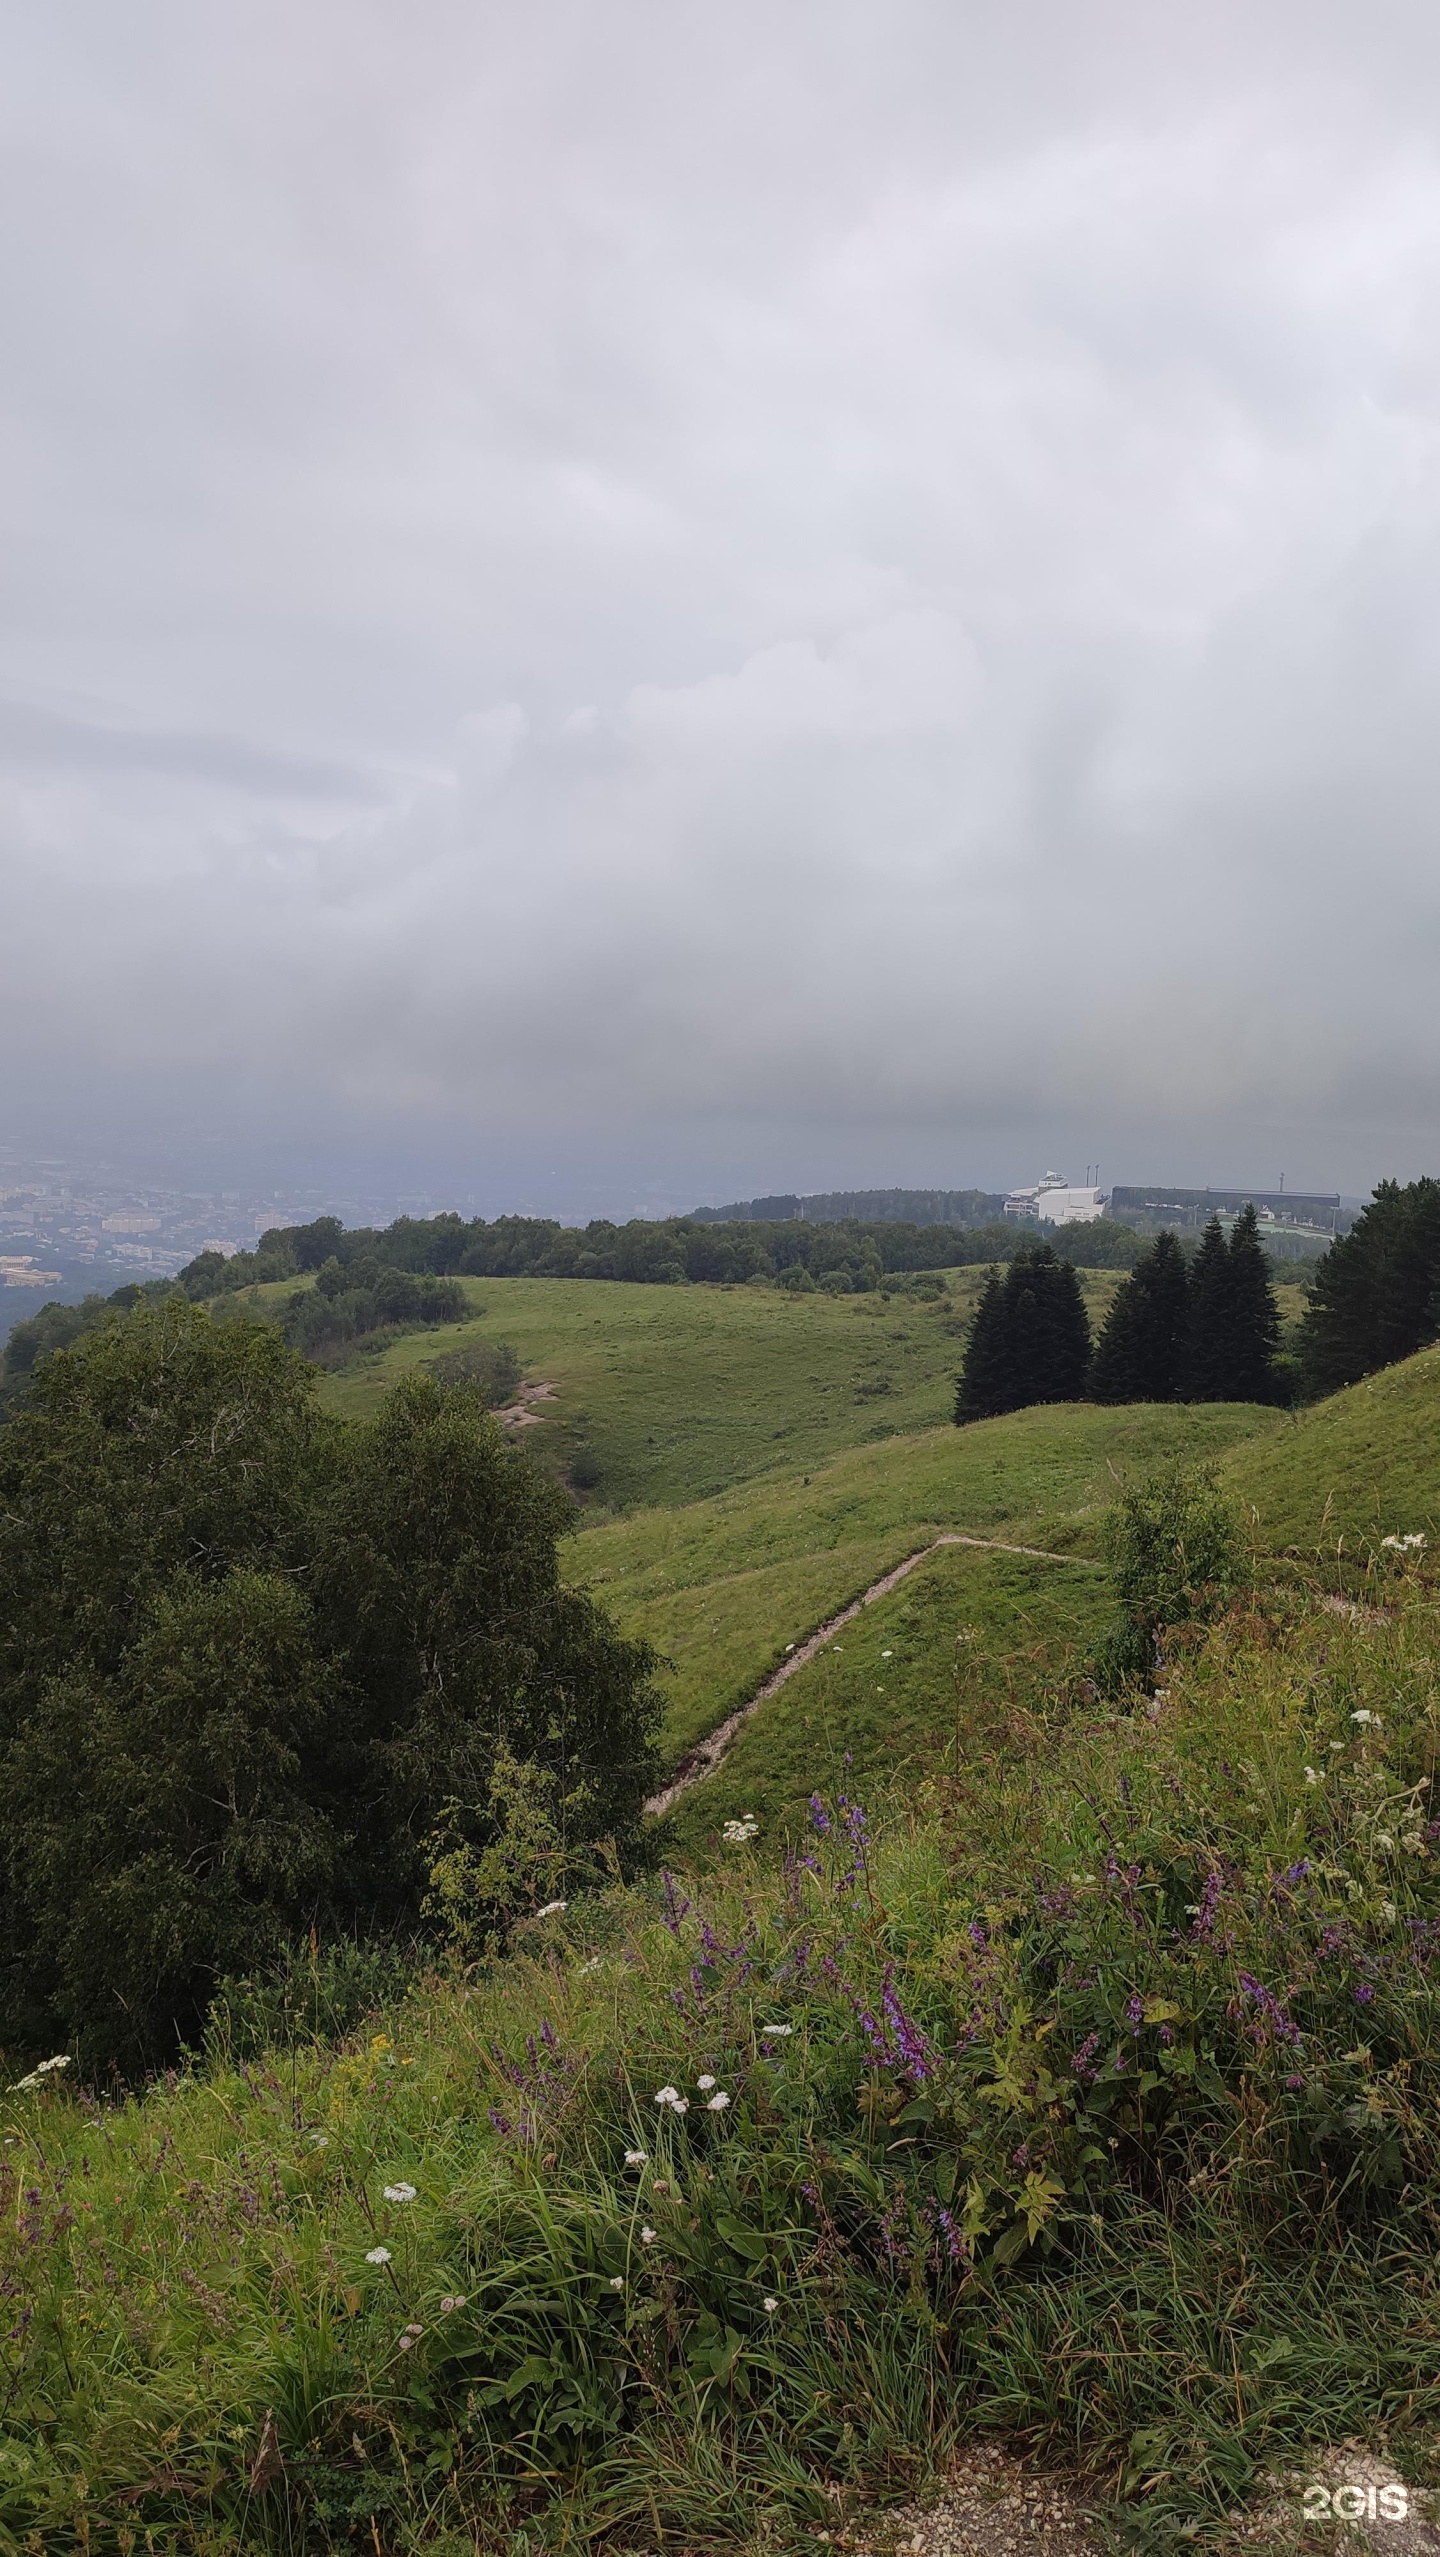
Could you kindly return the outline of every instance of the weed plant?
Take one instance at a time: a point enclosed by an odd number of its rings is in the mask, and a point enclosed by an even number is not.
[[[971,1756],[918,1803],[874,1826],[854,1802],[816,1794],[807,1842],[781,1858],[741,1820],[727,1868],[542,1911],[487,1970],[436,1974],[358,2036],[239,2061],[233,2043],[125,2104],[97,2104],[53,2066],[3,2102],[0,2548],[107,2551],[560,2549],[595,2542],[719,2549],[765,2526],[779,2543],[923,2484],[959,2438],[988,2430],[1080,2466],[1153,2542],[1205,2534],[1270,2466],[1321,2440],[1387,2430],[1403,2459],[1440,2412],[1437,2111],[1437,1605],[1418,1546],[1378,1554],[1358,1613],[1294,1593],[1233,1612],[1127,1711],[978,1697]]]

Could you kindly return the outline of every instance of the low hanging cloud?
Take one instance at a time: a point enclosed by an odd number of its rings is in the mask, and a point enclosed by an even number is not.
[[[1440,137],[1395,67],[1417,35],[1401,14],[1230,9],[1166,54],[1137,6],[1075,14],[1037,0],[1023,45],[977,10],[846,11],[701,16],[622,5],[612,45],[560,16],[512,29],[436,3],[406,22],[361,1],[293,20],[262,8],[251,41],[144,4],[144,75],[99,41],[99,8],[27,34],[18,99],[44,277],[0,247],[20,388],[10,430],[18,567],[0,634],[0,1061],[18,1113],[77,1126],[103,1111],[487,1161],[512,1181],[533,1161],[616,1192],[1011,1175],[1052,1146],[1109,1154],[1108,1172],[1363,1182],[1421,1164],[1440,1096],[1437,672],[1440,668]]]

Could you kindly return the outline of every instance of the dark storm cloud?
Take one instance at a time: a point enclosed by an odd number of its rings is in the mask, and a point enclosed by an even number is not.
[[[7,10],[0,246],[6,578],[0,596],[0,1068],[25,1109],[160,1108],[263,1131],[356,1131],[675,1189],[1006,1175],[1062,1145],[1114,1172],[1364,1181],[1421,1162],[1440,1098],[1440,889],[1432,812],[1440,800],[1440,77],[1435,30],[1411,8],[1218,7],[1189,27],[1139,5],[538,8],[140,5],[81,4],[58,13]]]

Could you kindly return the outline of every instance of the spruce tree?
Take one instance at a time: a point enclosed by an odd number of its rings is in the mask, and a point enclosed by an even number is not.
[[[1276,1362],[1280,1335],[1279,1313],[1257,1227],[1254,1204],[1247,1204],[1237,1219],[1229,1241],[1230,1345],[1226,1400],[1269,1404],[1277,1398]]]
[[[1002,1284],[997,1270],[990,1270],[971,1324],[956,1399],[954,1418],[958,1426],[1015,1408],[1008,1360]]]
[[[1024,1254],[1013,1264],[1006,1290],[1005,1313],[1017,1407],[1082,1399],[1085,1391],[1091,1352],[1089,1324],[1075,1268],[1045,1244]]]
[[[1095,1400],[1108,1403],[1172,1401],[1179,1395],[1184,1379],[1189,1313],[1189,1278],[1182,1249],[1173,1233],[1166,1231],[1158,1235],[1116,1295],[1097,1344],[1088,1389]]]
[[[1381,1182],[1349,1234],[1335,1241],[1319,1264],[1309,1291],[1303,1353],[1309,1381],[1322,1392],[1333,1391],[1430,1343],[1440,1332],[1440,1181],[1428,1177],[1403,1186],[1392,1180]]]
[[[960,1424],[1033,1404],[1077,1400],[1084,1394],[1090,1356],[1089,1326],[1076,1271],[1046,1244],[1021,1251],[1002,1281],[992,1272],[973,1322],[956,1403],[955,1419]]]
[[[1190,1317],[1184,1376],[1184,1399],[1194,1402],[1224,1401],[1230,1398],[1232,1322],[1230,1251],[1217,1213],[1206,1224],[1190,1273]]]

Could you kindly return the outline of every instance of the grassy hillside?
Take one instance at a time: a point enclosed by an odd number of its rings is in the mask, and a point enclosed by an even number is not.
[[[899,1587],[855,1618],[744,1725],[718,1767],[687,1793],[664,1825],[665,1852],[676,1860],[711,1862],[723,1822],[749,1812],[757,1815],[766,1833],[796,1834],[804,1825],[804,1809],[814,1791],[871,1797],[876,1787],[917,1787],[964,1762],[986,1721],[1036,1709],[1077,1673],[1114,1613],[1108,1574],[1091,1560],[1052,1561],[951,1547],[928,1556]]]
[[[1437,2108],[1436,1592],[1411,1570],[1383,1619],[1300,1611],[1219,1636],[1174,1674],[1162,1712],[1077,1717],[1020,1694],[961,1723],[946,1777],[879,1824],[824,1804],[805,1861],[783,1870],[765,1834],[704,1883],[591,1896],[521,1927],[505,1960],[427,1977],[348,2037],[309,2027],[336,1975],[302,1965],[271,2044],[224,2025],[203,2062],[126,2102],[81,2092],[57,2069],[0,2095],[0,2283],[8,2306],[0,2548],[70,2557],[218,2557],[231,2550],[439,2557],[482,2551],[809,2549],[932,2479],[958,2441],[997,2434],[1085,2472],[1144,2548],[1223,2543],[1226,2518],[1345,2439],[1423,2464],[1440,2421]],[[938,1686],[926,1589],[884,1668]],[[934,1593],[978,1618],[985,1598],[963,1575]]]
[[[1103,1408],[1080,1405],[1038,1408],[958,1430],[952,1426],[845,1452],[809,1474],[750,1484],[685,1508],[653,1509],[586,1527],[569,1567],[611,1606],[625,1629],[646,1632],[666,1657],[667,1747],[676,1756],[750,1694],[797,1640],[901,1558],[945,1527],[1094,1553],[1100,1516],[1120,1481],[1178,1452],[1204,1457],[1277,1427],[1277,1416],[1249,1406]]]
[[[878,1443],[949,1419],[966,1323],[985,1273],[970,1270],[948,1274],[954,1285],[934,1304],[906,1297],[789,1295],[771,1289],[635,1286],[601,1282],[515,1279],[465,1283],[481,1312],[472,1324],[408,1336],[326,1378],[322,1392],[331,1408],[353,1417],[373,1411],[390,1382],[409,1367],[475,1340],[508,1340],[516,1347],[528,1378],[549,1380],[559,1389],[542,1422],[526,1434],[530,1454],[564,1474],[582,1453],[595,1468],[594,1503],[616,1509],[702,1500],[737,1482],[808,1470],[847,1446]],[[1082,1285],[1097,1321],[1117,1284],[1114,1273],[1082,1273]]]
[[[1227,1459],[1224,1478],[1256,1514],[1261,1538],[1274,1550],[1333,1550],[1342,1536],[1349,1545],[1422,1529],[1434,1539],[1440,1519],[1440,1349],[1430,1349],[1341,1392],[1246,1444]]]

